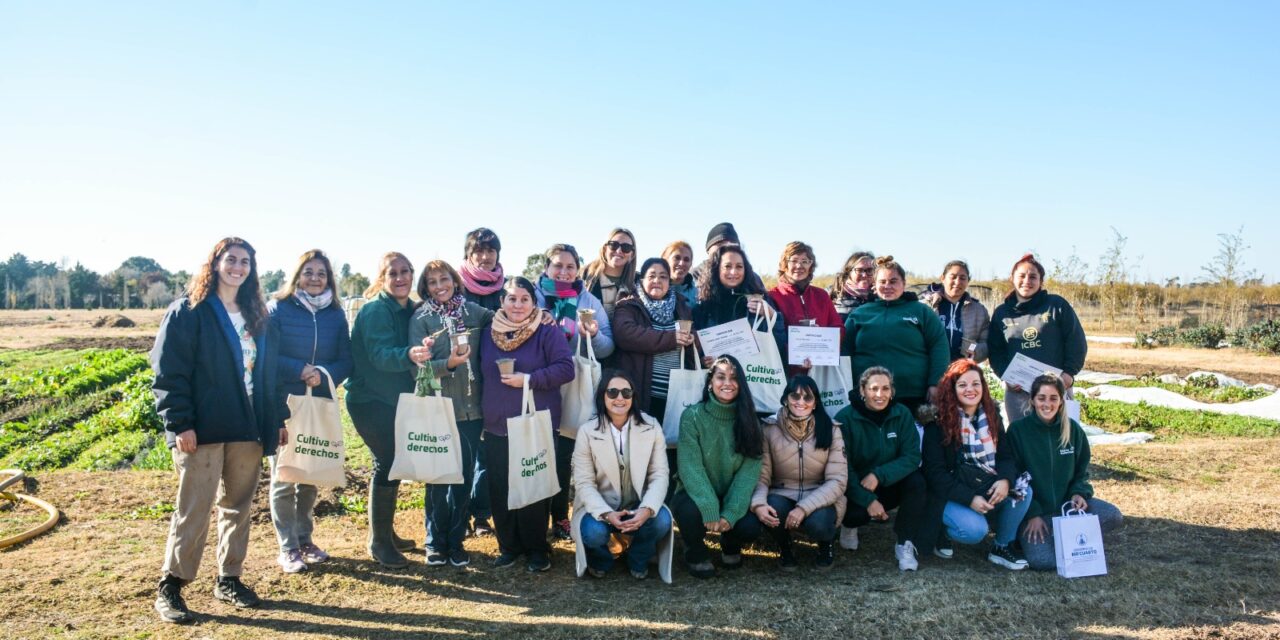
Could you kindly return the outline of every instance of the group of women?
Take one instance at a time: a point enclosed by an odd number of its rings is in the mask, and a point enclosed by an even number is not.
[[[464,483],[426,487],[426,564],[467,566],[466,536],[494,532],[500,549],[493,566],[545,571],[551,567],[549,536],[576,541],[578,575],[604,576],[622,553],[633,577],[643,579],[656,559],[660,577],[670,582],[675,524],[681,535],[685,568],[699,578],[717,574],[709,542],[718,537],[720,567],[740,567],[743,547],[767,532],[779,547],[781,569],[797,568],[796,534],[816,543],[815,568],[832,567],[835,544],[854,551],[861,526],[894,518],[895,556],[901,570],[915,570],[921,551],[949,559],[953,542],[977,544],[994,531],[987,559],[1010,569],[1054,567],[1052,532],[1046,521],[1065,505],[1099,515],[1104,532],[1120,524],[1119,510],[1093,497],[1088,480],[1089,443],[1064,406],[1085,355],[1084,334],[1068,301],[1043,290],[1044,268],[1029,254],[1013,265],[1010,294],[992,315],[968,293],[969,267],[954,260],[921,296],[907,290],[905,268],[890,256],[850,255],[829,291],[811,284],[818,263],[810,245],[792,241],[779,259],[776,286],[766,291],[730,223],[713,227],[700,265],[687,242],[672,242],[657,256],[640,261],[634,233],[615,228],[588,265],[568,243],[549,247],[538,279],[504,274],[499,237],[484,227],[468,233],[460,266],[433,259],[419,273],[403,253],[386,253],[349,332],[329,259],[318,249],[303,254],[285,288],[267,305],[259,289],[255,250],[240,237],[221,240],[162,322],[152,354],[157,402],[180,483],[155,606],[163,621],[191,621],[180,589],[195,578],[214,500],[219,505],[217,598],[239,607],[257,606],[259,599],[240,579],[247,540],[249,508],[262,459],[288,440],[286,395],[329,395],[333,385],[344,384],[347,412],[374,459],[368,499],[370,558],[385,567],[403,567],[416,543],[394,532],[398,480],[391,480],[397,400],[425,376],[452,403],[461,441]],[[699,353],[696,330],[746,318],[785,355],[788,326],[839,327],[853,382],[845,408],[829,416],[814,366],[791,366],[778,405],[763,412],[753,397],[744,365],[731,355]],[[522,414],[525,387],[559,427],[554,449],[560,494],[510,510],[508,419]],[[284,482],[272,475],[271,504],[282,571],[294,574],[329,558],[312,537],[316,487]],[[594,392],[595,414],[586,424],[561,425],[561,387],[575,378],[574,357],[590,352],[606,370]],[[1029,389],[1006,384],[1006,429],[979,364],[987,359],[1000,376],[1019,353],[1063,371],[1038,378]],[[707,367],[700,398],[663,426],[673,373]]]

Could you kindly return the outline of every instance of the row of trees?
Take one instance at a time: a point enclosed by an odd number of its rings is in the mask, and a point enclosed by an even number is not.
[[[117,268],[102,275],[77,263],[69,267],[66,260],[58,263],[31,260],[21,252],[0,263],[0,309],[26,309],[163,308],[182,294],[191,278],[191,274],[183,270],[171,273],[151,258],[136,256],[127,259]],[[339,275],[339,288],[344,296],[358,295],[370,285],[367,277],[352,271],[348,264],[342,264]],[[262,291],[275,292],[284,286],[286,275],[282,269],[260,273]]]

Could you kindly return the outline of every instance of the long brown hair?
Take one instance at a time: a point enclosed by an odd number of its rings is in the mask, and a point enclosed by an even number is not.
[[[938,383],[937,390],[938,423],[942,431],[944,445],[950,446],[961,442],[961,406],[955,386],[960,377],[971,371],[978,372],[982,387],[982,396],[979,402],[979,409],[985,413],[993,443],[997,442],[1002,431],[999,413],[991,396],[988,383],[980,366],[968,359],[960,359],[950,365]]]
[[[838,298],[842,295],[845,284],[853,275],[854,270],[857,263],[864,259],[869,259],[873,261],[877,258],[872,252],[866,251],[856,251],[847,259],[841,269],[837,274],[834,282],[828,290],[832,295],[833,298]]]
[[[404,254],[394,251],[390,251],[383,255],[380,261],[377,275],[375,279],[363,294],[366,299],[371,299],[377,296],[379,292],[384,289],[387,278],[387,272],[392,263],[397,259],[402,259],[408,264],[411,271],[414,270],[411,262]]]
[[[1059,376],[1051,373],[1046,373],[1036,377],[1033,381],[1030,392],[1031,396],[1031,402],[1034,403],[1034,399],[1040,389],[1045,386],[1050,386],[1056,389],[1059,394],[1061,403],[1057,417],[1059,431],[1059,446],[1064,447],[1069,444],[1071,433],[1071,420],[1068,414],[1066,406],[1067,399],[1065,385]]]
[[[625,228],[618,227],[613,229],[602,244],[596,259],[587,264],[583,272],[584,285],[589,288],[605,273],[607,252],[607,244],[618,234],[624,234],[629,237],[634,248],[629,259],[624,265],[621,274],[615,281],[620,292],[624,291],[633,293],[636,289],[636,263],[638,252],[635,236],[631,231]]]
[[[331,262],[325,253],[318,249],[311,249],[300,256],[293,271],[291,278],[283,290],[277,293],[276,299],[285,300],[296,294],[305,264],[313,260],[320,260],[324,266],[327,276],[326,287],[337,295],[337,286]]]
[[[267,318],[267,310],[260,288],[255,249],[246,241],[238,237],[225,237],[215,245],[198,271],[188,283],[187,292],[190,307],[194,308],[205,301],[211,295],[216,295],[218,280],[217,264],[222,260],[227,251],[233,247],[241,247],[248,253],[250,261],[250,273],[236,293],[236,302],[246,323],[249,333],[255,337],[261,335]]]

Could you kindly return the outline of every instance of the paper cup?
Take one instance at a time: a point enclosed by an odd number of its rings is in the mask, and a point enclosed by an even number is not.
[[[456,351],[457,347],[469,344],[468,339],[468,333],[456,333],[450,335],[451,345]]]
[[[501,374],[508,375],[515,373],[515,364],[516,360],[513,358],[500,358],[495,361]]]
[[[588,309],[584,308],[578,310],[578,317],[580,321],[590,321],[594,319],[594,315],[595,313],[594,309]]]
[[[680,333],[684,333],[686,334],[691,333],[692,329],[693,321],[691,320],[677,320],[677,328]]]

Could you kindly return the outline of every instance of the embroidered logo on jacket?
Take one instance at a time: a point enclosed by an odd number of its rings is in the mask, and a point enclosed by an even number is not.
[[[917,317],[907,316],[903,316],[902,320],[917,326],[919,325],[919,320]]]
[[[1075,451],[1073,446],[1061,449],[1060,448],[1059,455],[1074,455]]]

